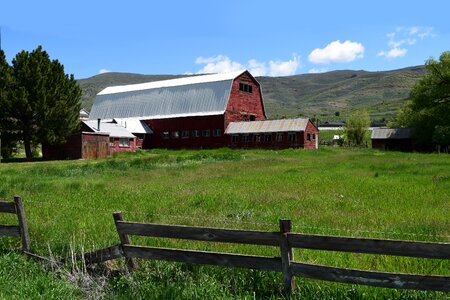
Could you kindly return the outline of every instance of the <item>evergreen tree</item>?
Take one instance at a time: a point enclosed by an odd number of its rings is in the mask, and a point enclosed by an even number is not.
[[[79,118],[81,90],[73,76],[65,74],[63,65],[57,60],[50,60],[49,55],[39,46],[33,52],[22,51],[16,55],[12,62],[12,83],[2,102],[0,115],[7,120],[6,129],[18,133],[24,144],[27,159],[32,159],[32,146],[42,143],[55,144],[64,142],[67,137],[79,127]]]

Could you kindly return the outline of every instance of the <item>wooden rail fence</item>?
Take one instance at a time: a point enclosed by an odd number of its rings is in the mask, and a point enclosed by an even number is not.
[[[450,243],[436,243],[330,236],[293,233],[291,220],[280,220],[280,231],[274,232],[238,230],[198,227],[128,222],[123,220],[122,212],[113,214],[117,231],[121,242],[119,245],[84,254],[84,259],[89,263],[95,263],[122,257],[126,258],[129,270],[135,269],[134,258],[149,259],[255,269],[270,271],[283,272],[284,292],[288,294],[293,292],[295,288],[294,276],[330,281],[390,288],[441,291],[450,292],[450,276],[407,274],[367,271],[318,265],[294,261],[293,248],[310,249],[401,256],[441,259],[450,259]],[[280,257],[274,257],[175,249],[132,245],[129,236],[139,236],[193,240],[200,241],[259,245],[279,247],[280,251]]]
[[[22,251],[29,251],[30,240],[29,237],[27,224],[24,210],[22,200],[20,197],[16,196],[14,198],[14,202],[6,202],[0,201],[0,213],[5,213],[16,214],[18,219],[18,225],[0,225],[0,236],[20,236],[22,244]]]

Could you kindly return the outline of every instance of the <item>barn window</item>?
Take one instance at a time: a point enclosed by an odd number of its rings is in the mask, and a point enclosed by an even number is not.
[[[311,139],[311,134],[309,133],[307,133],[307,140],[310,141]]]
[[[246,143],[249,142],[249,136],[247,135],[243,135],[242,138],[242,142]]]
[[[169,139],[169,133],[167,130],[166,132],[162,132],[162,138],[165,139]]]
[[[238,141],[239,136],[237,135],[232,135],[232,143],[237,143]]]
[[[254,115],[250,115],[250,121],[255,121],[256,120],[256,116]]]
[[[213,132],[213,136],[216,137],[220,137],[222,134],[222,130],[220,129],[214,129]]]
[[[244,83],[240,83],[239,86],[239,90],[244,92],[251,93],[252,93],[252,86]]]
[[[253,142],[260,142],[261,140],[261,136],[259,135],[253,135]]]
[[[181,135],[183,139],[184,138],[189,138],[189,131],[187,130],[183,130]]]
[[[129,139],[127,138],[120,138],[119,141],[119,145],[122,147],[129,147]]]
[[[314,132],[312,135],[312,139],[315,140],[316,138]]]
[[[293,142],[297,141],[297,137],[296,133],[288,133],[288,140],[289,142]]]
[[[193,130],[192,133],[192,137],[200,137],[200,131],[198,130]]]
[[[277,133],[276,137],[276,141],[278,142],[282,142],[283,138],[283,133]]]
[[[178,139],[180,135],[179,136],[179,131],[176,131],[172,132],[172,138],[174,139]]]
[[[203,130],[202,132],[202,136],[205,137],[210,137],[210,130]]]
[[[264,137],[264,141],[267,142],[271,142],[272,140],[272,134],[265,134]]]

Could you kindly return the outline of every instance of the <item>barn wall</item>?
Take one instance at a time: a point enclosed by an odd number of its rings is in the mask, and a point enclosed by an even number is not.
[[[237,142],[233,141],[233,135],[228,135],[228,145],[233,148],[262,148],[275,149],[298,148],[303,148],[304,144],[303,136],[303,132],[281,132],[277,133],[245,134],[237,134]],[[289,134],[295,134],[295,141],[289,141]],[[277,135],[279,134],[282,136],[281,141],[277,140]],[[270,141],[267,141],[266,136],[270,136]],[[247,142],[246,140],[245,136],[247,136]]]
[[[372,139],[372,148],[377,149],[385,150],[402,151],[413,151],[414,149],[414,145],[412,139]]]
[[[150,147],[175,149],[188,148],[212,148],[223,147],[226,143],[226,139],[224,136],[225,127],[224,126],[224,115],[217,115],[213,116],[206,116],[186,117],[162,119],[145,120],[145,123],[152,129],[154,133],[151,137]],[[201,133],[205,130],[210,130],[210,137],[193,137],[192,132],[197,129]],[[220,129],[221,133],[220,136],[213,136],[213,130]],[[182,137],[182,131],[189,131],[189,137]],[[163,138],[163,133],[168,132],[170,136],[167,138]],[[179,136],[174,138],[173,134],[174,132],[178,132]]]
[[[130,145],[126,146],[121,146],[120,143],[120,138],[116,137],[110,137],[109,140],[109,155],[113,155],[113,153],[118,152],[135,152],[137,147],[137,139],[135,138],[127,138]]]
[[[319,141],[318,142],[319,136],[319,131],[315,125],[309,120],[305,130],[303,138],[304,144],[304,148],[307,149],[316,149]],[[309,135],[309,141],[308,138],[308,133]]]
[[[266,119],[263,105],[261,89],[259,84],[247,71],[233,81],[229,100],[225,114],[225,121],[227,126],[230,122],[243,121],[250,121],[250,116],[254,116],[255,120],[264,120]],[[252,93],[240,91],[239,86],[240,83],[244,83],[252,86]]]
[[[59,145],[50,145],[42,144],[42,150],[43,158],[46,160],[57,160],[74,159],[78,159],[82,158],[82,153],[81,149],[82,141],[81,133],[77,133],[68,137],[66,143]]]
[[[82,157],[84,159],[89,159],[106,158],[109,153],[109,135],[101,134],[90,134],[82,133],[81,137],[82,143]]]

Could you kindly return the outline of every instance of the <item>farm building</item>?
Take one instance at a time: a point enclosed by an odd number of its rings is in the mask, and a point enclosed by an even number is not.
[[[59,145],[42,145],[43,158],[47,160],[58,159],[82,159],[105,158],[115,152],[136,151],[137,145],[137,138],[125,128],[117,124],[109,123],[102,123],[94,121],[86,121],[80,120],[81,124],[80,130],[68,137],[66,143]]]
[[[316,126],[307,118],[299,118],[295,119],[269,120],[264,121],[244,122],[234,122],[230,123],[225,132],[229,137],[229,145],[233,147],[238,147],[243,148],[247,147],[256,148],[294,148],[317,149],[319,141],[318,130]]]
[[[372,144],[372,148],[386,150],[412,151],[414,146],[412,137],[413,129],[409,128],[374,128],[371,135]]]
[[[252,123],[256,121],[264,121],[266,118],[260,85],[248,71],[241,71],[232,73],[195,76],[169,80],[122,86],[109,87],[100,92],[97,96],[90,115],[91,120],[100,119],[121,124],[136,124],[140,122],[143,127],[140,132],[132,132],[139,135],[143,148],[211,148],[236,145],[232,143],[232,137],[228,134],[227,127],[236,122]],[[297,146],[306,145],[297,140],[290,146]],[[267,146],[275,147],[265,143],[260,143],[261,147]],[[282,143],[277,146],[282,147]]]

